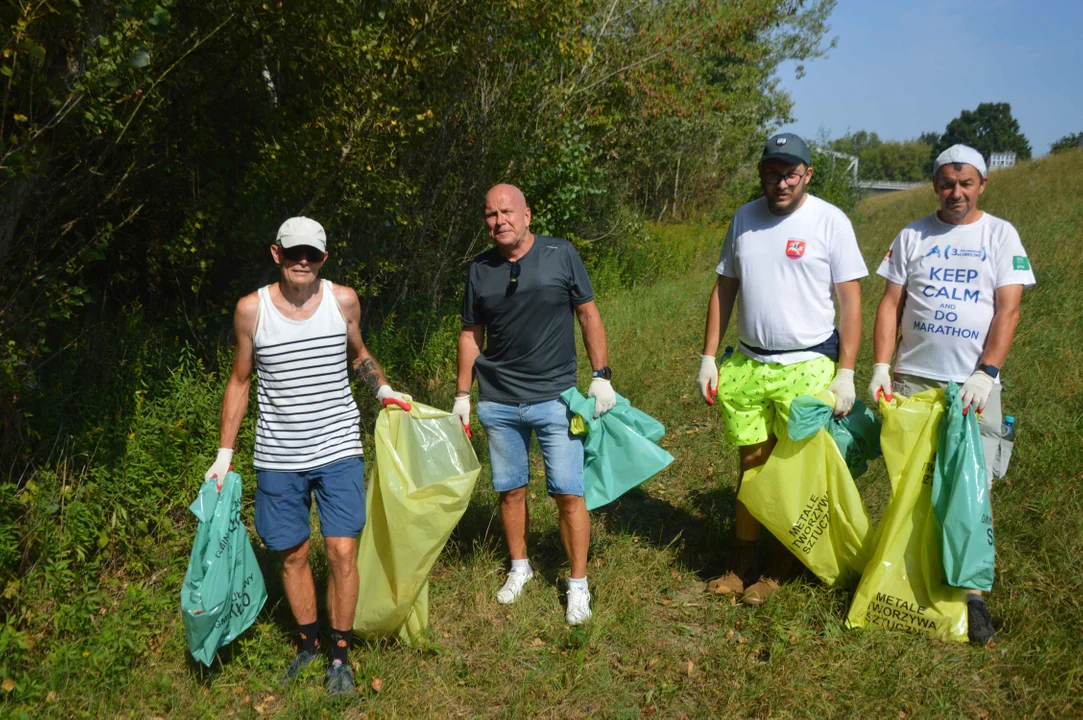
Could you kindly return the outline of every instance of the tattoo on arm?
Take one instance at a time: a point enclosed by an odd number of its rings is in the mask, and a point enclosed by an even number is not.
[[[373,358],[369,357],[363,360],[356,368],[355,372],[375,393],[383,383],[384,377],[380,368]]]

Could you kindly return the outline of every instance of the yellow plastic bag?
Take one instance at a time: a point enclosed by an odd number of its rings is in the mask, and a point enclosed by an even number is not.
[[[396,636],[411,646],[424,641],[428,626],[428,575],[435,561],[467,507],[481,467],[459,419],[443,411],[414,402],[409,414],[396,407],[380,411],[375,428],[375,462],[370,462],[367,475],[366,522],[360,541],[358,560],[360,588],[354,624],[355,634],[365,637]]]
[[[805,440],[794,440],[787,436],[780,437],[766,464],[744,473],[738,498],[751,514],[828,586],[852,587],[856,585],[871,552],[872,526],[846,462],[825,426]],[[828,391],[816,397],[833,406],[835,400]]]
[[[881,445],[892,488],[892,495],[874,540],[875,549],[855,594],[847,619],[848,627],[871,626],[926,634],[948,640],[967,642],[967,621],[965,591],[946,586],[943,581],[938,530],[931,503],[931,494],[940,420],[945,408],[944,390],[930,389],[908,399],[896,394],[890,403],[881,398],[881,411],[884,418]]]

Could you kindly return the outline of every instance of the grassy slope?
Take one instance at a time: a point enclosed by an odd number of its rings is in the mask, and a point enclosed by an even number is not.
[[[571,717],[837,715],[987,715],[1007,717],[1080,714],[1083,691],[1083,575],[1076,560],[1083,554],[1083,453],[1079,423],[1083,413],[1083,332],[1078,325],[1083,304],[1079,249],[1083,242],[1083,153],[1069,153],[994,174],[982,207],[1016,224],[1035,267],[1039,285],[1025,294],[1021,326],[1004,372],[1007,379],[1006,411],[1017,416],[1018,437],[1010,478],[995,488],[999,577],[989,605],[1003,621],[1003,641],[992,651],[881,632],[846,631],[843,622],[849,596],[805,581],[787,586],[765,608],[753,610],[702,594],[703,581],[719,568],[731,527],[736,452],[721,444],[720,417],[701,402],[694,389],[704,309],[721,231],[668,228],[663,239],[698,258],[691,271],[645,288],[609,294],[602,299],[617,390],[668,425],[667,446],[677,459],[668,470],[604,512],[595,513],[590,575],[596,599],[595,623],[574,632],[564,625],[555,582],[565,572],[553,507],[545,498],[540,464],[535,459],[532,555],[542,574],[518,605],[506,609],[492,599],[504,572],[502,539],[484,472],[472,505],[433,574],[431,604],[436,648],[424,653],[388,644],[362,644],[354,653],[355,670],[365,685],[378,676],[383,689],[336,706],[325,701],[319,672],[283,693],[274,684],[290,655],[288,610],[275,589],[265,615],[235,646],[231,662],[209,674],[191,670],[184,661],[185,635],[175,615],[145,633],[153,635],[151,660],[123,678],[98,683],[80,669],[78,652],[51,667],[56,702],[40,708],[62,715],[312,715]],[[925,189],[869,199],[854,215],[859,241],[872,271],[899,228],[936,207],[932,192]],[[866,330],[858,372],[859,389],[867,384],[872,316],[884,283],[874,276],[863,283]],[[875,518],[882,512],[887,481],[880,461],[859,481]],[[179,556],[176,567],[151,591],[168,608],[185,564]]]

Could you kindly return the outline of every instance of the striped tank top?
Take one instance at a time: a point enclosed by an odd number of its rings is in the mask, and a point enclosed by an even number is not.
[[[254,340],[257,381],[258,416],[253,466],[258,470],[299,471],[314,469],[345,458],[363,456],[360,434],[360,415],[349,386],[348,373],[346,324],[333,293],[333,283],[322,279],[322,299],[315,313],[307,320],[290,320],[274,306],[267,287],[258,289],[259,313]]]

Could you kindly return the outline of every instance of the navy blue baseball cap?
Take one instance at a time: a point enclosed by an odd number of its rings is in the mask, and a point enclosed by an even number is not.
[[[764,148],[761,158],[760,163],[770,159],[778,159],[794,165],[802,163],[811,166],[811,154],[808,146],[803,139],[793,133],[780,133],[769,138]]]

